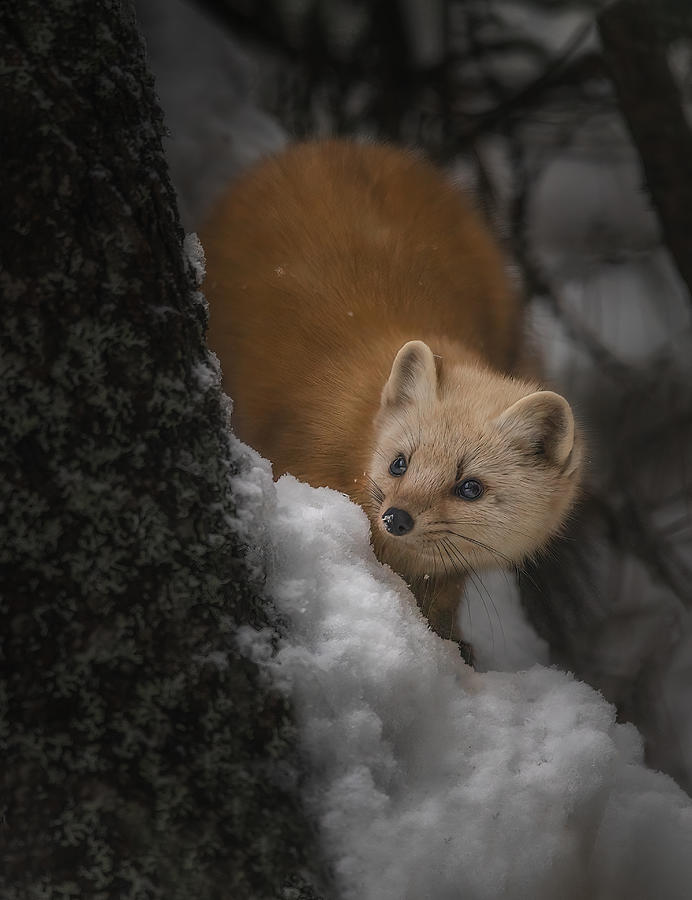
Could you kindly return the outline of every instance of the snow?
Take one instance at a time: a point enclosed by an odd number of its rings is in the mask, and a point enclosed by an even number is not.
[[[511,574],[503,571],[491,571],[483,574],[482,581],[469,584],[460,613],[461,631],[474,648],[476,668],[485,671],[490,670],[511,672],[530,667],[536,663],[549,664],[549,651],[547,643],[539,637],[527,621],[520,604],[518,586]]]
[[[183,243],[183,252],[185,257],[193,272],[196,286],[200,287],[203,282],[205,274],[205,257],[203,248],[196,233],[192,232],[185,235]]]
[[[669,777],[645,768],[639,735],[632,726],[616,724],[614,708],[592,689],[565,673],[536,664],[521,672],[474,672],[463,663],[455,645],[431,632],[403,581],[373,557],[366,514],[344,496],[325,488],[316,489],[287,476],[272,484],[267,464],[247,450],[246,465],[235,484],[247,537],[263,548],[268,571],[266,589],[285,628],[278,652],[272,656],[267,633],[245,628],[239,637],[243,651],[252,653],[292,697],[310,773],[304,800],[318,822],[326,856],[344,900],[444,900],[448,898],[604,898],[687,898],[692,871],[692,802]]]

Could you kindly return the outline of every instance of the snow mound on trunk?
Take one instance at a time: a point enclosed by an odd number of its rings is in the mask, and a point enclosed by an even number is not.
[[[644,767],[639,734],[630,726],[616,724],[614,709],[594,690],[565,673],[539,666],[517,673],[475,673],[464,665],[455,646],[431,633],[402,580],[376,561],[369,544],[367,518],[360,508],[332,490],[313,488],[285,475],[276,485],[276,497],[266,497],[267,481],[263,476],[269,575],[266,587],[288,629],[277,654],[265,662],[293,697],[311,776],[305,787],[306,803],[318,822],[327,857],[343,897],[352,900],[445,900],[457,897],[522,900],[566,898],[688,898],[692,874],[692,803],[670,778]]]

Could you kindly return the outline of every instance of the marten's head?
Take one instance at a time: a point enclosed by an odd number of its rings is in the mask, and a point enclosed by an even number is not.
[[[425,342],[409,341],[398,352],[381,396],[381,405],[375,421],[375,444],[366,478],[367,506],[378,556],[404,575],[440,577],[461,575],[479,568],[517,564],[544,546],[560,528],[573,503],[578,486],[581,455],[570,405],[559,394],[450,358],[436,358]]]

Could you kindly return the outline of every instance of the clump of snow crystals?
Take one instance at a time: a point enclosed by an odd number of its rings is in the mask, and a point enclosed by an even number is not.
[[[192,232],[185,235],[183,246],[183,251],[186,258],[193,271],[195,278],[196,286],[200,287],[204,280],[206,264],[204,252],[203,248],[196,233]]]
[[[304,800],[319,824],[323,845],[342,897],[351,900],[499,900],[547,900],[639,898],[689,898],[692,879],[692,802],[669,778],[644,767],[639,736],[632,727],[614,723],[614,710],[595,691],[564,673],[540,666],[518,673],[474,673],[462,663],[455,646],[431,633],[401,580],[377,562],[369,545],[367,520],[361,509],[333,491],[312,488],[286,476],[276,484],[276,498],[265,497],[275,489],[264,479],[265,534],[270,572],[266,588],[288,625],[288,633],[271,662],[257,641],[256,651],[292,696],[301,730],[302,748],[311,770]]]

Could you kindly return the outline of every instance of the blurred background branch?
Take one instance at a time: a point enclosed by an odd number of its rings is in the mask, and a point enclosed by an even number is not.
[[[657,211],[666,243],[692,297],[692,133],[681,102],[680,92],[667,58],[668,45],[673,37],[692,36],[692,7],[679,2],[656,5],[640,0],[620,0],[605,9],[598,18],[599,30],[609,74],[615,87],[619,103],[640,156],[648,190]]]

